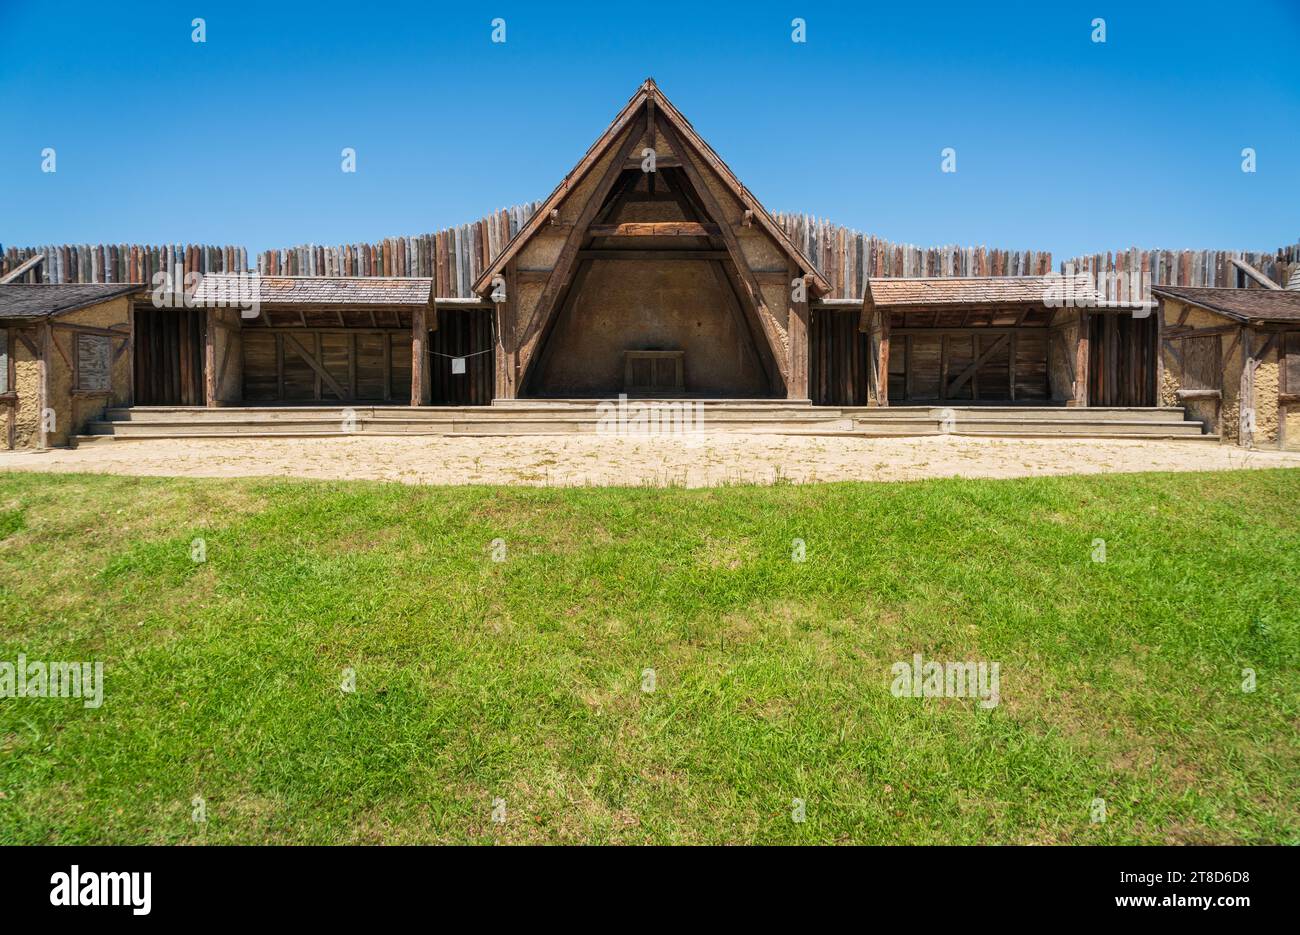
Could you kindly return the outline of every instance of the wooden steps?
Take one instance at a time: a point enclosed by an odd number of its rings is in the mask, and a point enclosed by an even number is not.
[[[204,408],[200,407],[135,407],[108,410],[102,420],[91,422],[76,444],[91,444],[138,439],[181,438],[332,437],[342,435],[558,435],[584,433],[636,434],[636,415],[649,411],[668,415],[668,428],[651,434],[679,434],[686,431],[877,437],[952,434],[966,436],[1218,440],[1203,433],[1202,423],[1188,420],[1182,408],[1088,408],[997,406],[819,407],[799,400],[633,400],[621,412],[615,402],[576,400],[506,400],[487,407],[325,406]],[[621,413],[631,424],[627,431],[614,428]]]

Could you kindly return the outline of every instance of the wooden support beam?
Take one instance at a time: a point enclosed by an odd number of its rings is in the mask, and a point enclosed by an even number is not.
[[[429,329],[427,325],[427,306],[419,305],[412,309],[412,362],[410,406],[428,406],[430,399],[430,386],[428,356]]]
[[[666,155],[662,156],[656,155],[656,169],[669,168],[675,168],[681,166],[681,161],[676,156]],[[639,172],[642,171],[641,160],[639,155],[634,158],[629,158],[622,164],[621,168],[630,170],[634,169]]]
[[[730,259],[730,254],[724,250],[688,250],[666,249],[643,250],[621,249],[587,249],[578,251],[578,259],[624,261],[669,260],[673,261],[696,260],[708,261]]]
[[[881,322],[880,355],[877,396],[878,406],[889,406],[889,371],[891,332],[890,314],[886,311],[880,311]]]
[[[1008,371],[1009,381],[1009,397],[1011,401],[1015,401],[1016,397],[1017,369],[1018,341],[1018,334],[1014,331],[1010,336],[1009,361]]]
[[[527,321],[517,346],[519,376],[526,382],[528,369],[542,331],[547,327],[555,314],[562,294],[567,287],[581,245],[587,234],[587,229],[604,203],[621,174],[624,162],[642,139],[646,125],[644,115],[632,126],[620,150],[606,167],[581,210],[573,228],[569,230],[548,280]]]
[[[1077,406],[1089,406],[1089,396],[1088,387],[1089,377],[1090,333],[1090,316],[1086,310],[1081,310],[1079,321],[1079,335],[1075,355],[1074,380],[1074,399]]]
[[[1181,340],[1196,337],[1219,334],[1231,334],[1237,332],[1240,326],[1236,324],[1230,324],[1221,326],[1187,329],[1186,327],[1180,328],[1176,326],[1164,329],[1164,336],[1171,340]]]
[[[661,124],[661,129],[672,149],[683,157],[681,166],[695,195],[701,202],[706,214],[719,228],[719,235],[723,241],[748,299],[757,317],[769,347],[775,353],[782,344],[763,296],[761,287],[754,275],[739,244],[738,238],[721,206],[691,158],[687,154],[687,149],[671,126],[666,122]]]
[[[773,375],[779,367],[767,348],[755,346],[762,334],[756,334],[743,309],[737,296],[733,285],[720,258],[710,264],[724,301],[740,333],[749,339],[743,344],[747,356],[756,352],[754,359],[768,386],[773,385]]]
[[[1242,260],[1233,257],[1230,262],[1249,277],[1264,287],[1271,290],[1281,290],[1282,286],[1268,277],[1259,270]]]
[[[1253,336],[1249,327],[1241,326],[1241,338],[1243,350],[1243,365],[1240,378],[1238,405],[1238,444],[1254,448],[1254,435],[1252,422],[1248,421],[1247,412],[1255,412],[1255,371],[1259,362],[1253,351]]]
[[[612,224],[591,224],[587,230],[592,236],[614,238],[676,237],[703,237],[719,235],[719,228],[717,224],[682,221],[668,221],[666,222],[631,222]]]
[[[294,351],[306,362],[313,371],[316,377],[333,391],[340,400],[348,398],[341,387],[325,369],[313,352],[309,350],[301,343],[300,336],[290,331],[286,331],[282,333],[285,346]],[[318,334],[314,336],[319,341]]]
[[[981,354],[975,354],[973,362],[960,373],[946,389],[943,394],[945,398],[951,398],[953,394],[976,375],[979,367],[984,365],[992,356],[1009,343],[1011,338],[1011,334],[1003,334],[988,348]],[[978,348],[972,348],[973,352]]]
[[[494,359],[495,363],[494,386],[494,399],[514,399],[517,394],[516,387],[519,374],[517,334],[517,298],[515,261],[511,260],[503,270],[507,285],[506,301],[496,305],[492,313],[494,320]]]
[[[12,283],[24,274],[44,261],[45,257],[43,253],[37,253],[24,261],[8,273],[0,278],[0,284]]]
[[[46,411],[50,403],[49,383],[50,377],[50,347],[53,342],[52,330],[47,319],[40,328],[40,352],[38,358],[38,448],[44,449],[49,447],[49,434],[47,430]]]
[[[556,325],[572,312],[582,297],[587,278],[592,268],[592,263],[580,261],[575,269],[569,289],[551,327],[542,335],[533,372],[538,375],[544,374],[555,348],[555,342],[550,339]],[[524,392],[529,391],[526,386]]]
[[[218,405],[217,395],[218,391],[215,343],[217,332],[216,321],[219,310],[215,308],[207,308],[206,313],[207,325],[204,330],[203,369],[204,405],[212,409]],[[228,343],[231,338],[227,337]]]
[[[792,287],[787,286],[788,306],[787,342],[789,355],[786,386],[788,399],[808,399],[810,391],[809,380],[809,311],[806,291],[801,301],[795,301]],[[790,263],[787,267],[787,283],[794,282],[799,272]]]
[[[39,359],[42,354],[38,346],[26,330],[21,330],[15,329],[14,332],[20,341],[27,349],[33,357]]]

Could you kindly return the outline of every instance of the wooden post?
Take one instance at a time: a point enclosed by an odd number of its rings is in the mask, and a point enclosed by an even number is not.
[[[1159,299],[1151,314],[1155,315],[1155,337],[1154,386],[1153,404],[1159,407],[1162,403],[1164,367],[1164,299]]]
[[[516,380],[518,373],[518,353],[516,329],[517,295],[517,278],[514,273],[515,265],[513,259],[507,265],[503,273],[506,279],[506,301],[493,305],[496,370],[494,392],[494,399],[515,399],[517,394]]]
[[[1254,433],[1253,428],[1255,400],[1254,395],[1254,372],[1258,362],[1254,357],[1254,344],[1252,331],[1248,325],[1241,325],[1241,337],[1243,364],[1239,384],[1238,407],[1238,445],[1254,448]]]
[[[877,375],[878,382],[877,397],[877,405],[884,407],[889,406],[889,368],[890,346],[890,314],[888,310],[878,310],[881,319],[880,326],[881,331],[879,365]]]
[[[218,309],[209,307],[206,311],[206,321],[204,339],[203,373],[204,379],[204,405],[209,408],[215,408],[218,404],[217,395],[218,393],[215,342],[218,327],[217,322]]]
[[[1276,447],[1280,450],[1286,450],[1286,435],[1288,408],[1290,404],[1284,401],[1291,397],[1292,390],[1287,379],[1287,362],[1289,338],[1287,331],[1282,331],[1278,336],[1279,343],[1278,350],[1278,398],[1277,415],[1278,423]],[[12,378],[10,384],[12,386]]]
[[[1076,348],[1076,355],[1074,401],[1075,405],[1085,407],[1089,405],[1088,393],[1090,348],[1089,343],[1090,315],[1085,309],[1080,311],[1079,324],[1079,333]]]
[[[38,368],[38,449],[45,449],[49,447],[48,433],[46,427],[46,411],[50,404],[49,393],[49,374],[52,339],[52,329],[48,319],[42,323],[40,330],[40,354]]]
[[[134,299],[128,299],[128,332],[127,345],[128,367],[127,405],[133,407],[136,402],[136,349],[135,304]]]
[[[788,365],[787,398],[794,400],[809,399],[809,309],[806,280],[802,283],[804,291],[802,301],[794,301],[794,280],[800,271],[787,263],[788,316]]]
[[[430,386],[428,362],[428,340],[427,310],[425,305],[418,305],[413,308],[412,319],[412,364],[410,406],[429,406],[430,398]]]

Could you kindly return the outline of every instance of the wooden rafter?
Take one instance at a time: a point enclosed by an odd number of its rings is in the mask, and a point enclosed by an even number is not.
[[[701,202],[706,215],[718,226],[720,236],[729,254],[735,272],[742,286],[742,294],[749,302],[758,320],[767,343],[775,359],[777,348],[781,347],[782,343],[763,296],[761,287],[740,247],[737,236],[720,205],[709,188],[701,173],[690,158],[683,158],[682,169],[694,194]],[[675,152],[685,155],[686,150],[680,138],[673,127],[666,121],[659,126],[661,132]]]
[[[543,330],[549,327],[561,302],[582,243],[588,235],[588,228],[598,211],[605,205],[605,201],[622,172],[622,162],[641,140],[645,130],[645,118],[643,113],[633,124],[618,153],[610,162],[584,205],[573,227],[569,231],[546,284],[534,307],[518,344],[518,361],[519,385],[526,385],[537,342]]]

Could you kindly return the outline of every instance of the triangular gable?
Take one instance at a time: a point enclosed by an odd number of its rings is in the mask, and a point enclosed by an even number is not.
[[[573,193],[616,144],[627,146],[628,127],[638,123],[643,112],[650,114],[660,132],[674,150],[680,147],[691,151],[674,154],[686,162],[694,154],[741,204],[752,222],[762,228],[806,279],[813,295],[825,295],[831,291],[830,285],[760,203],[745,187],[721,158],[696,132],[689,122],[662,93],[652,79],[647,79],[574,168],[484,270],[473,286],[475,293],[485,296],[491,291],[493,278],[501,273],[543,227],[549,223],[562,202]]]

